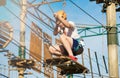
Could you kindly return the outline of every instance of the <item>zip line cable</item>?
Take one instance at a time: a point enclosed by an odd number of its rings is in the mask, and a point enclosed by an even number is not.
[[[29,14],[33,17],[33,19],[37,20],[37,21],[40,20],[42,25],[45,25],[50,27],[50,29],[48,28],[50,31],[53,31],[53,27],[50,26],[50,25],[43,21],[44,20],[39,17],[39,14],[38,17],[34,15],[33,13],[30,12],[29,10]],[[30,22],[30,19],[28,18],[28,16],[26,16],[27,19],[29,19]],[[37,12],[38,15],[38,12],[35,10],[35,12]],[[36,17],[34,18],[34,17]],[[36,19],[35,18],[36,18]],[[51,20],[51,19],[50,19]],[[42,22],[43,21],[43,22]],[[53,24],[52,25],[53,25]]]
[[[29,14],[33,15],[35,17],[41,21],[52,29],[54,29],[52,27],[45,22],[44,23],[43,19],[40,18],[38,13],[36,11],[36,9],[45,16],[49,19],[53,21],[54,22],[56,22],[44,13],[38,9],[36,7],[32,6],[34,9],[38,16],[38,17],[34,15],[34,14],[29,11]],[[20,9],[20,7],[19,3],[18,3],[13,0],[12,0],[13,2],[14,3],[18,5],[19,7]],[[24,5],[22,6],[26,6],[28,5]],[[28,10],[27,9],[27,11],[28,11]],[[53,27],[54,27],[54,26],[53,25]]]
[[[50,25],[43,21],[43,19],[40,18],[36,16],[32,13],[29,11],[27,11],[29,14],[35,17],[41,21],[43,22],[41,23],[43,23],[48,26],[52,29],[53,29]]]
[[[82,11],[94,20],[98,23],[104,27],[104,25],[100,22],[87,12],[84,10],[79,6],[71,0],[69,0],[70,2]]]
[[[4,74],[0,73],[0,76],[7,78],[10,78],[4,75]]]
[[[35,31],[27,24],[17,16],[10,10],[6,7],[4,6],[7,10],[15,16],[22,22],[29,28],[34,32],[38,35],[36,36],[38,36],[50,45],[58,51],[60,51],[56,49],[48,39],[41,36],[37,33],[35,32],[37,31]]]
[[[106,27],[100,22],[87,12],[84,10],[79,6],[71,0],[69,0],[70,2],[78,8],[85,13],[94,20],[98,23],[104,28],[108,31],[110,31],[112,27],[110,27],[106,26]],[[117,27],[116,26],[116,28],[117,28]]]
[[[45,16],[51,21],[55,23],[55,21],[43,12],[37,8],[35,7],[34,6],[34,10],[38,10],[37,11]],[[52,27],[49,25],[52,30],[55,28],[53,28],[54,26],[52,23],[53,26]],[[37,18],[36,15],[35,17]],[[32,15],[34,15],[33,13]],[[39,18],[38,17],[38,19],[39,19]]]
[[[45,16],[49,19],[53,21],[54,23],[56,22],[47,15],[37,8],[35,6],[34,9],[36,9]]]
[[[48,6],[53,14],[54,14],[54,10],[51,8],[50,3],[46,0],[44,1],[48,2]]]

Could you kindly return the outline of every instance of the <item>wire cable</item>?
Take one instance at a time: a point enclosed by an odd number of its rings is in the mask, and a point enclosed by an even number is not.
[[[98,23],[103,26],[105,26],[100,22],[87,12],[84,10],[79,6],[71,0],[69,0],[71,3],[77,7],[86,14]]]
[[[46,0],[44,1],[48,2],[48,6],[53,14],[54,14],[54,11],[50,5],[50,3]]]

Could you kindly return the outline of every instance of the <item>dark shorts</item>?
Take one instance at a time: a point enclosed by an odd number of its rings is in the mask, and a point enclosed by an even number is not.
[[[83,52],[83,48],[82,45],[80,45],[78,41],[74,39],[73,38],[73,42],[72,51],[74,56],[81,54]],[[68,55],[68,53],[66,49],[62,46],[59,48],[63,49],[62,48],[64,49],[63,55],[69,56]]]
[[[83,51],[83,46],[80,44],[79,43],[76,39],[73,39],[73,44],[72,49],[74,57],[75,56],[81,54]]]
[[[77,46],[79,46],[79,42],[77,40],[73,39],[73,43],[72,48],[73,51],[77,51],[79,47]]]

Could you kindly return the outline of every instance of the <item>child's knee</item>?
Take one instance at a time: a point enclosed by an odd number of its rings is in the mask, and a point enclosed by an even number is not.
[[[52,53],[53,51],[53,49],[51,45],[49,48],[49,52]]]
[[[64,41],[66,39],[65,35],[61,35],[60,37],[60,41]]]

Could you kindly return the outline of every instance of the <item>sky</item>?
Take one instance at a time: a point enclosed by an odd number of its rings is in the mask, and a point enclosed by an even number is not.
[[[83,26],[89,27],[93,27],[90,25],[100,26],[102,26],[88,15],[90,15],[96,19],[101,23],[104,25],[106,25],[106,13],[103,13],[101,12],[102,8],[102,4],[96,4],[96,2],[91,2],[88,0],[71,0],[75,3],[80,7],[79,8],[72,4],[69,0],[64,1],[66,2],[61,2],[50,4],[43,5],[38,8],[41,10],[50,17],[54,20],[53,13],[58,11],[59,10],[64,10],[67,14],[67,19],[76,23],[74,24],[80,24],[80,26],[82,26],[81,24],[86,24]],[[108,58],[107,43],[107,39],[106,35],[102,35],[104,36],[98,36],[88,37],[84,38],[85,44],[83,56],[84,54],[84,59],[85,66],[89,68],[90,69],[88,53],[88,48],[90,48],[91,56],[92,58],[93,72],[98,74],[94,74],[95,78],[99,78],[98,73],[94,52],[97,52],[98,58],[100,65],[101,73],[106,76],[105,78],[108,78],[108,74],[105,70],[103,61],[102,56],[104,55],[107,63]],[[10,23],[14,30],[13,35],[13,39],[14,39],[19,42],[20,36],[19,37],[20,31],[20,18],[19,20],[20,14],[20,7],[18,6],[14,3],[11,1],[15,1],[13,0],[7,0],[7,2],[5,6],[0,6],[0,21],[7,21]],[[29,26],[31,25],[31,21],[35,21],[43,30],[43,32],[46,32],[54,38],[56,38],[52,35],[52,31],[46,26],[42,24],[41,23],[40,21],[35,19],[28,14],[26,15],[27,17],[26,22]],[[8,49],[11,52],[18,56],[18,47],[16,46],[12,43],[11,43],[4,49]],[[26,26],[26,30],[25,37],[26,38],[25,43],[26,46],[29,50],[30,31],[29,27]],[[3,59],[0,59],[0,65],[7,65],[8,61],[8,58],[3,55],[6,53],[0,53],[0,57]],[[39,78],[43,77],[43,74],[41,72],[40,74],[33,71],[31,72],[35,73],[35,74],[28,76],[25,77],[28,78]],[[116,14],[117,18],[116,23],[119,24],[120,24],[120,15],[118,11]],[[75,75],[74,78],[79,78],[79,77],[83,78],[83,75]],[[32,9],[29,7],[28,6],[28,10],[34,13],[33,9]],[[81,57],[82,56],[78,56],[80,64],[81,62],[82,64]],[[91,78],[91,74],[86,74],[87,78]],[[34,4],[42,1],[40,0],[36,0],[36,2],[34,2]],[[12,12],[10,12],[4,7],[6,7]],[[120,52],[120,47],[118,47],[118,52]],[[32,0],[28,0],[28,2],[34,1]],[[80,9],[81,7],[85,12],[84,12]],[[12,76],[16,76],[12,73],[11,74]],[[28,56],[30,55],[26,55],[27,56],[26,58],[30,57]],[[119,35],[118,37],[118,38],[120,42]],[[87,12],[88,14],[84,13]],[[120,54],[118,55],[119,57],[120,55]],[[29,70],[27,71],[32,71],[30,70]],[[16,2],[17,0],[15,0]],[[21,1],[19,0],[17,1]],[[82,35],[81,33],[80,35]],[[44,19],[44,16],[43,17]],[[3,60],[4,59],[6,60]],[[120,62],[119,63],[120,65]],[[119,68],[120,70],[120,67]]]

